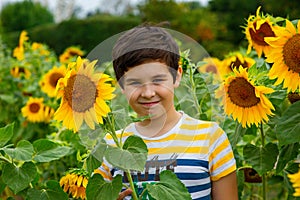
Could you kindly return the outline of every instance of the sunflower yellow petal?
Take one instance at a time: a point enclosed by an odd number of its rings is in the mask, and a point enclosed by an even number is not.
[[[84,120],[90,128],[94,130],[95,129],[95,125],[92,117],[90,113],[91,112],[85,112],[84,116]]]
[[[292,25],[292,21],[291,23],[290,21],[286,19],[286,26],[287,32],[288,30],[291,34],[295,35],[296,34],[296,30],[293,24]]]

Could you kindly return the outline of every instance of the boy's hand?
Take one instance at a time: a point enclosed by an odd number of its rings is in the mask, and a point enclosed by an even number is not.
[[[130,195],[132,192],[132,190],[130,189],[126,189],[126,190],[120,193],[118,199],[116,200],[123,200],[124,197],[125,199],[125,197]]]

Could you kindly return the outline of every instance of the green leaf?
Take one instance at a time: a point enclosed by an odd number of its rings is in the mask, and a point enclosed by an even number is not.
[[[94,149],[93,149],[91,153],[98,161],[102,162],[103,160],[104,155],[108,145],[106,144],[104,140],[102,141],[104,142],[101,141],[98,143],[97,144]]]
[[[165,199],[171,200],[175,200],[182,199],[187,200],[192,199],[190,195],[190,194],[185,186],[177,177],[172,171],[168,170],[165,170],[160,173],[160,181],[154,185],[148,184],[147,187],[148,192],[151,196],[152,197],[157,200],[167,200]]]
[[[285,145],[280,151],[279,158],[276,167],[276,172],[278,173],[282,171],[286,165],[286,164],[292,160],[297,157],[299,148],[300,148],[300,144],[299,143],[295,143],[293,144]]]
[[[0,97],[0,99],[11,105],[16,103],[17,101],[17,100],[14,95],[1,94]]]
[[[94,174],[89,180],[86,190],[86,196],[88,200],[98,200],[105,199],[112,200],[117,199],[120,191],[121,191],[122,187],[122,177],[121,175],[117,175],[112,181],[113,182],[106,182],[100,174]]]
[[[87,169],[87,170],[89,174],[92,174],[95,169],[99,167],[100,167],[102,162],[101,162],[97,159],[91,154],[90,154],[87,159],[86,161]]]
[[[3,182],[2,177],[1,175],[0,178],[0,193],[2,194],[5,188],[6,188],[6,184]]]
[[[298,101],[293,104],[284,112],[282,116],[279,120],[277,125],[275,128],[276,135],[278,139],[279,143],[280,147],[281,146],[298,142],[300,142],[300,131],[300,101]]]
[[[47,182],[47,189],[37,190],[33,188],[29,189],[27,193],[27,199],[30,200],[51,200],[55,199],[64,200],[68,200],[68,196],[62,189],[57,181],[55,181],[51,180]]]
[[[106,144],[104,140],[101,141],[97,143],[97,144],[92,151],[88,157],[86,161],[87,166],[87,170],[90,175],[94,170],[95,169],[99,167],[103,161],[103,158],[108,145]]]
[[[12,164],[8,163],[4,165],[3,170],[2,178],[3,180],[15,194],[16,194],[21,191],[28,187],[31,181],[33,181],[36,175],[37,171],[36,166],[31,162],[25,162],[21,167],[17,167]]]
[[[28,141],[24,140],[20,140],[22,141],[19,141],[16,148],[9,148],[7,147],[3,148],[4,152],[10,156],[11,158],[22,161],[30,161],[32,160],[32,156],[34,152],[34,150],[32,144]]]
[[[0,148],[4,146],[6,143],[10,141],[13,136],[14,123],[10,124],[9,124],[4,127],[0,128]]]
[[[140,137],[136,136],[129,136],[125,141],[124,146],[123,144],[123,149],[121,149],[117,147],[108,146],[108,147],[105,153],[105,157],[109,163],[116,167],[117,167],[125,171],[129,169],[130,170],[132,170],[143,171],[144,169],[147,157],[147,151],[148,153],[147,147],[143,140]]]
[[[257,171],[259,175],[261,175],[272,169],[273,169],[274,165],[277,160],[277,156],[279,152],[276,144],[270,143],[269,143],[264,147],[258,147],[251,144],[246,144],[243,150],[243,154],[246,161]]]
[[[97,127],[96,129],[91,131],[89,127],[88,128],[81,130],[78,133],[78,135],[80,139],[81,144],[83,144],[87,149],[91,149],[92,148],[96,145],[97,141],[98,140],[103,139],[105,137],[106,133],[101,127]]]
[[[36,140],[33,144],[33,146],[36,152],[36,156],[35,154],[34,159],[37,162],[49,162],[55,160],[57,160],[67,155],[71,152],[72,148],[64,146],[60,146],[60,145],[56,143],[46,139],[38,139],[40,140]]]

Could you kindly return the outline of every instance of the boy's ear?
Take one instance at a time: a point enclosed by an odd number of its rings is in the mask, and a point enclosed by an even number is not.
[[[180,84],[181,79],[182,75],[182,71],[183,71],[181,67],[179,67],[177,71],[176,79],[174,85],[175,88],[177,88]]]

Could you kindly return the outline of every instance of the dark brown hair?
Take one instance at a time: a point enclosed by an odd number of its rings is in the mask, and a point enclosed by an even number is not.
[[[174,82],[178,68],[178,64],[180,56],[179,53],[179,48],[173,37],[167,31],[160,27],[147,25],[142,26],[136,27],[130,30],[125,32],[117,41],[113,48],[112,54],[113,60],[113,65],[116,77],[119,82],[120,86],[123,87],[121,78],[128,69],[135,66],[149,62],[154,61],[162,62],[163,63],[170,67],[170,71],[173,77]]]

